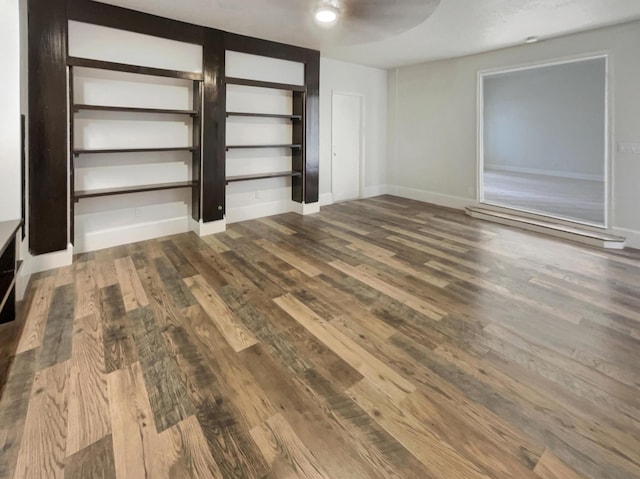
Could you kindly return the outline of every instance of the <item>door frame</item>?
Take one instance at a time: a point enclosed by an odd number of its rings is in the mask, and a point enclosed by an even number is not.
[[[613,131],[611,117],[610,87],[612,83],[610,79],[610,50],[559,58],[555,60],[532,62],[507,67],[479,70],[477,74],[477,190],[476,199],[478,203],[505,208],[568,222],[580,224],[590,227],[601,229],[610,229],[613,215],[612,204],[613,206],[612,195],[614,178],[611,146]],[[597,59],[605,59],[605,94],[604,148],[604,225],[598,225],[585,221],[560,217],[555,215],[541,213],[537,211],[530,211],[520,208],[487,202],[484,197],[484,78],[514,72],[587,61]]]
[[[364,190],[365,164],[364,160],[365,156],[365,106],[365,96],[360,93],[337,90],[332,90],[331,101],[331,145],[330,149],[331,161],[331,193],[333,198],[334,190],[334,174],[335,170],[334,165],[335,158],[334,153],[333,121],[334,117],[334,97],[337,95],[358,97],[360,106],[360,123],[359,127],[360,131],[359,139],[358,180],[358,198],[362,198],[364,194]]]

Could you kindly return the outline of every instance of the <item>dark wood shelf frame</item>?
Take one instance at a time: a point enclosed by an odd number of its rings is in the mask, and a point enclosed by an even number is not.
[[[18,269],[18,264],[16,258],[17,233],[24,222],[21,220],[15,220],[0,222],[0,324],[9,322],[15,320],[15,288]]]
[[[226,77],[225,80],[227,85],[231,84],[236,85],[248,86],[253,87],[266,88],[290,91],[297,92],[302,92],[306,91],[306,87],[302,85],[296,85],[279,83],[255,80],[246,79],[230,77]]]
[[[114,112],[137,113],[163,114],[196,116],[199,113],[195,110],[179,110],[167,109],[145,108],[116,106],[98,105],[75,104],[72,107],[74,111],[101,111]]]
[[[72,153],[76,156],[83,154],[97,154],[120,153],[125,153],[156,152],[181,151],[188,151],[193,152],[198,151],[201,147],[172,147],[168,148],[133,148],[111,149],[74,149]]]
[[[204,77],[203,73],[172,70],[126,64],[99,60],[67,56],[67,65],[70,66],[90,68],[130,73],[181,79],[202,81]]]
[[[228,151],[232,149],[260,149],[275,148],[273,149],[283,148],[298,149],[302,148],[302,144],[275,144],[271,145],[227,145],[226,150]]]
[[[228,117],[242,117],[265,118],[286,119],[291,120],[301,120],[303,116],[299,115],[275,114],[261,113],[237,112],[227,112],[226,115]]]
[[[126,187],[89,190],[79,190],[74,192],[74,200],[79,201],[80,199],[100,197],[127,194],[175,189],[191,188],[198,185],[198,182],[192,181],[188,181],[184,182],[179,182],[158,184],[140,185]]]
[[[226,183],[246,181],[265,179],[271,178],[288,177],[297,177],[301,175],[301,172],[292,171],[284,171],[280,172],[273,172],[258,174],[231,176],[226,178]]]

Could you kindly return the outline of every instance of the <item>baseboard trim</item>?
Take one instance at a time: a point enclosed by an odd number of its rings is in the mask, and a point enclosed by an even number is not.
[[[363,194],[362,198],[369,198],[384,195],[390,193],[390,185],[384,184],[382,185],[368,186],[364,188]]]
[[[640,231],[623,228],[614,227],[609,229],[609,232],[612,234],[622,236],[626,238],[626,246],[630,248],[640,249]]]
[[[319,195],[319,200],[318,202],[320,207],[330,205],[334,203],[332,193],[324,193]]]
[[[417,189],[394,185],[388,187],[388,194],[408,199],[419,201],[436,205],[460,210],[464,210],[468,206],[477,204],[476,200],[473,199],[438,193]]]
[[[308,215],[315,214],[320,212],[320,206],[319,202],[313,203],[300,203],[292,201],[291,204],[291,212],[297,213],[301,215]]]
[[[72,264],[74,251],[74,246],[69,244],[66,250],[45,254],[35,256],[28,254],[24,257],[24,261],[21,269],[17,278],[26,277],[27,284],[30,275],[70,265]]]
[[[485,162],[485,170],[493,170],[507,172],[529,174],[572,179],[596,181],[604,182],[604,178],[602,176],[562,171],[552,171],[521,167],[504,165],[486,164]]]
[[[239,222],[270,216],[291,212],[291,208],[290,201],[280,201],[269,202],[233,208],[227,208],[225,217],[227,225]]]
[[[179,217],[159,221],[149,222],[102,230],[89,233],[84,235],[78,234],[79,238],[76,242],[75,247],[75,252],[80,253],[94,251],[106,248],[148,240],[165,236],[187,232],[189,231],[189,221],[187,217]]]
[[[223,219],[209,222],[197,221],[190,219],[190,230],[194,232],[201,237],[224,232],[226,229],[226,220],[224,217]]]

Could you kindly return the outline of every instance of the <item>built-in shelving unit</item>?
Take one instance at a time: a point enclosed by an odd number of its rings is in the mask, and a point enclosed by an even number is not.
[[[15,294],[16,278],[19,267],[16,257],[16,236],[18,231],[22,225],[22,220],[13,220],[9,221],[0,222],[0,324],[15,320]]]
[[[73,219],[74,215],[74,203],[84,199],[157,191],[188,188],[192,190],[192,215],[195,220],[200,220],[200,205],[201,187],[200,180],[201,162],[202,92],[203,73],[160,69],[84,58],[68,57],[67,62],[69,69],[69,109],[72,113],[69,122],[71,148],[70,163],[71,185],[74,185],[75,170],[83,155],[130,153],[134,155],[141,153],[180,152],[191,152],[191,178],[187,181],[170,182],[155,184],[142,184],[129,186],[88,190],[76,190],[72,187],[71,196],[71,238],[74,237]],[[133,106],[74,103],[74,67],[92,68],[91,69],[146,75],[149,79],[149,83],[153,83],[153,77],[161,77],[192,81],[192,109],[152,108]],[[170,119],[176,115],[188,117],[191,122],[192,137],[189,145],[180,146],[136,147],[114,147],[86,148],[76,146],[74,142],[74,126],[76,115],[82,112],[98,112],[98,114],[121,113],[135,121],[142,116],[151,114]],[[123,116],[119,116],[113,121],[119,121]]]
[[[266,149],[291,149],[291,170],[231,176],[226,177],[226,184],[235,182],[259,180],[284,177],[302,178],[304,169],[304,122],[306,86],[232,77],[225,77],[226,84],[287,91],[292,93],[292,112],[287,114],[277,113],[249,112],[227,111],[226,118],[238,117],[264,119],[284,120],[292,122],[292,142],[287,144],[258,144],[226,145],[226,151],[237,150]]]

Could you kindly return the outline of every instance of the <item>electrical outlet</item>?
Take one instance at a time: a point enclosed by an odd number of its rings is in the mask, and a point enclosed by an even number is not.
[[[622,153],[631,154],[636,154],[636,155],[640,154],[640,142],[618,142],[618,152]]]
[[[256,200],[261,199],[262,195],[261,191],[256,191],[255,194],[255,198]]]
[[[135,210],[135,217],[141,217],[142,215],[142,208],[136,207]]]
[[[471,186],[468,186],[467,189],[469,195],[474,195],[475,193],[475,187]]]

